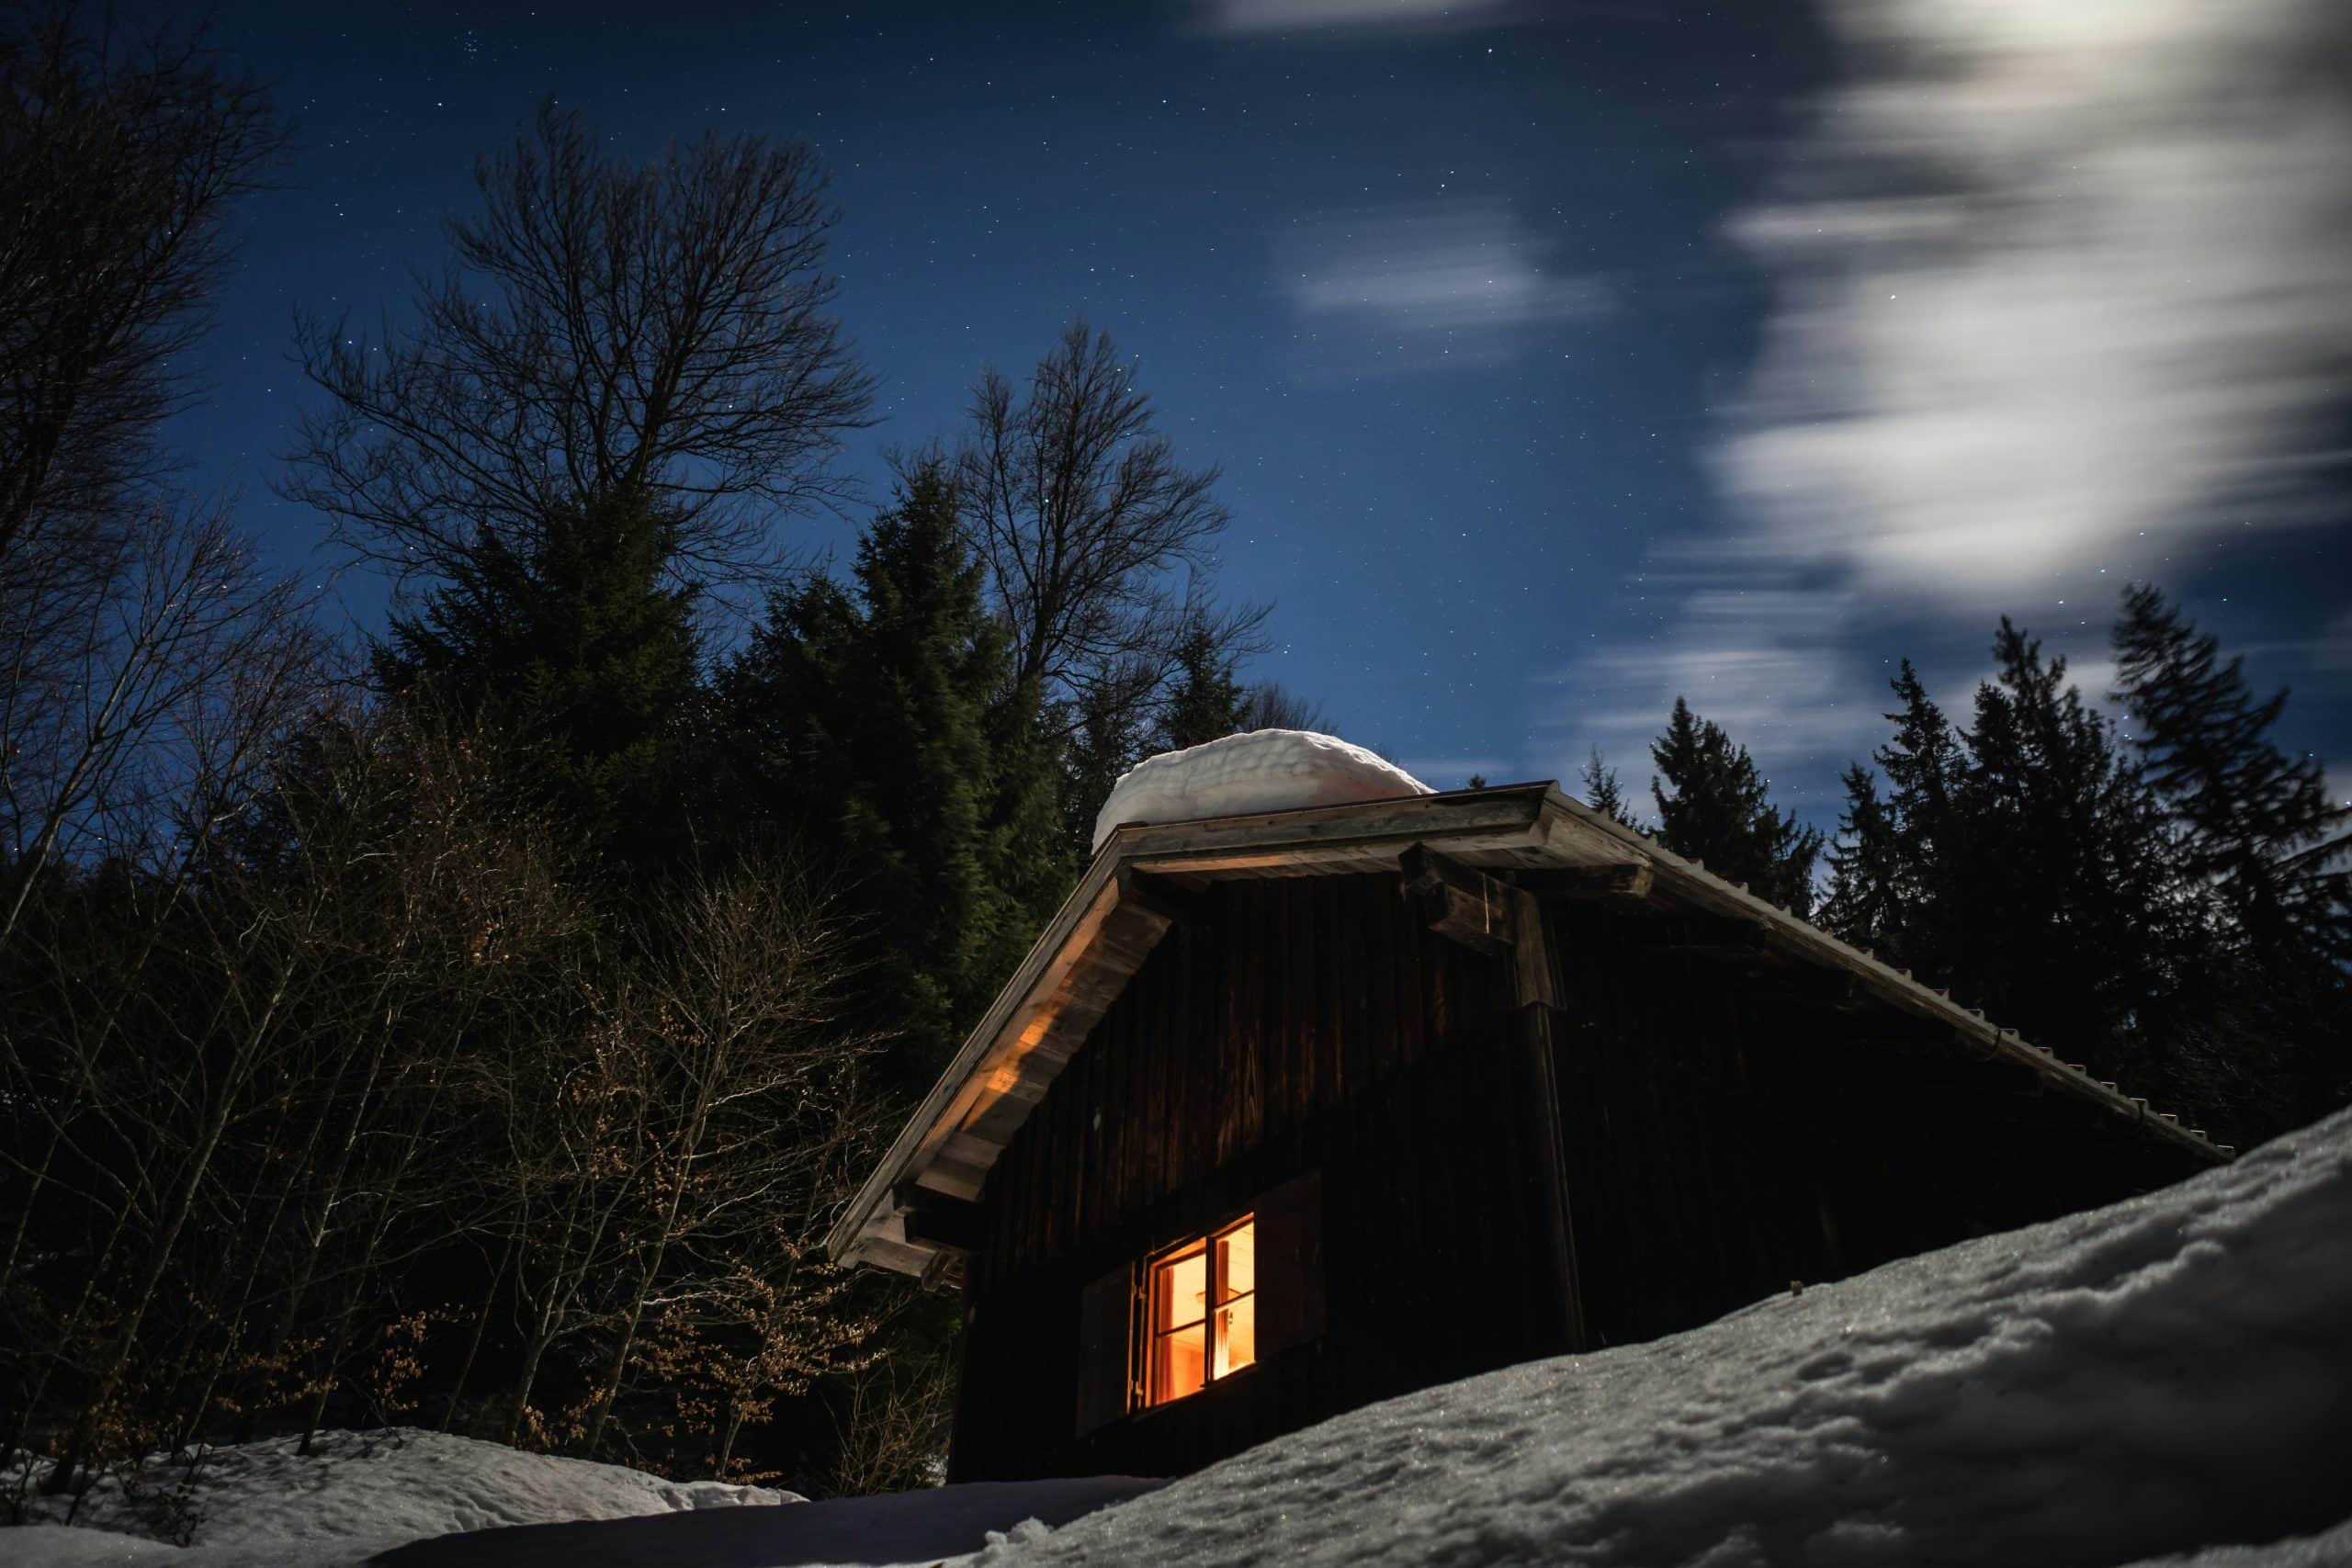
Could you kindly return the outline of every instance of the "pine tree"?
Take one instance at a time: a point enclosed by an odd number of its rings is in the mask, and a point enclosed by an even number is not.
[[[428,686],[435,700],[514,726],[535,747],[555,805],[586,842],[641,867],[682,849],[675,795],[699,686],[695,591],[671,581],[674,532],[662,510],[640,492],[622,491],[576,502],[545,518],[525,548],[485,535],[413,615],[395,616],[375,662],[379,679],[395,692]]]
[[[1824,928],[1849,943],[1899,964],[1908,965],[1903,953],[1905,905],[1900,890],[1905,883],[1895,821],[1886,802],[1879,795],[1876,777],[1860,762],[1849,764],[1841,778],[1847,799],[1837,837],[1828,849],[1832,882],[1817,918]]]
[[[1234,734],[1242,728],[1246,693],[1235,677],[1235,661],[1207,621],[1197,615],[1177,648],[1175,682],[1159,724],[1159,750],[1180,750]]]
[[[1812,905],[1811,874],[1823,844],[1823,836],[1769,804],[1768,788],[1745,748],[1733,743],[1718,725],[1697,718],[1683,697],[1678,696],[1667,730],[1650,749],[1659,774],[1652,788],[1660,823],[1659,840],[1673,852],[1701,861],[1717,875],[1746,884],[1758,896],[1805,915]]]
[[[2313,758],[2289,759],[2267,738],[2288,701],[2284,688],[2258,703],[2247,686],[2239,657],[2220,663],[2218,638],[2202,633],[2153,585],[2135,585],[2123,592],[2124,616],[2113,632],[2122,700],[2141,731],[2135,741],[2152,784],[2185,829],[2186,871],[2215,887],[2226,907],[2233,938],[2244,951],[2270,959],[2290,953],[2325,964],[2352,960],[2352,926],[2346,907],[2352,812],[2329,801],[2322,769]]]
[[[2122,700],[2141,731],[2134,741],[2152,786],[2172,817],[2179,874],[2213,912],[2203,931],[2210,945],[2187,976],[2194,1010],[2230,1115],[2242,1115],[2260,1131],[2293,1124],[2352,1098],[2351,983],[2345,965],[2352,960],[2352,836],[2345,832],[2347,810],[2330,802],[2316,761],[2285,757],[2269,739],[2288,694],[2255,701],[2238,659],[2220,661],[2218,638],[2203,633],[2151,584],[2127,588],[2114,637]]]
[[[1058,799],[1063,850],[1070,863],[1082,866],[1091,857],[1097,818],[1120,776],[1153,750],[1142,715],[1146,687],[1138,681],[1117,681],[1094,686],[1071,700],[1069,736],[1061,747]]]
[[[772,601],[768,620],[723,678],[724,712],[748,751],[741,764],[753,807],[799,843],[837,862],[865,926],[860,956],[871,968],[861,988],[901,1043],[894,1053],[907,1088],[928,1082],[1016,959],[1030,932],[1020,901],[1006,889],[1008,863],[1019,851],[998,816],[1004,795],[990,706],[1004,686],[1008,662],[1001,624],[985,609],[981,570],[964,539],[952,485],[935,464],[904,476],[894,507],[873,519],[857,547],[853,592],[826,576],[813,576]]]
[[[1959,734],[1928,695],[1912,663],[1906,659],[1890,685],[1902,705],[1884,716],[1896,732],[1872,757],[1890,791],[1881,796],[1877,778],[1860,763],[1849,766],[1842,779],[1848,799],[1832,853],[1832,886],[1821,915],[1826,927],[1848,942],[1872,950],[1887,962],[1940,978],[1950,955],[1942,921],[1949,910],[1946,894],[1958,870],[1951,858],[1962,836],[1953,805],[1969,764]]]
[[[2005,1025],[2077,1052],[2104,1076],[2138,1083],[2151,1095],[2195,1099],[2200,1070],[2187,1042],[2153,1025],[2180,1016],[2182,979],[2194,969],[2193,894],[2183,884],[2161,807],[2110,726],[2067,679],[2064,659],[2044,659],[2041,645],[2004,617],[1995,641],[1996,678],[1979,686],[1961,771],[1919,761],[1942,756],[1941,740],[1921,740],[1904,751],[1918,766],[1908,785],[1920,800],[1949,789],[1948,817],[1939,830],[1905,826],[1921,915],[1912,934],[1912,963],[1925,979],[1952,987]]]
[[[1580,779],[1587,792],[1588,804],[1595,810],[1623,826],[1633,827],[1636,825],[1625,802],[1617,770],[1606,764],[1600,748],[1595,744],[1580,772]]]

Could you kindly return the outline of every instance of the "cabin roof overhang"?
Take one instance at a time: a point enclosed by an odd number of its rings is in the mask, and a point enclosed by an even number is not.
[[[1175,919],[1170,898],[1221,880],[1396,871],[1416,848],[1488,874],[1566,873],[1590,877],[1696,914],[1744,922],[1762,947],[1793,962],[1842,972],[1875,999],[1951,1031],[1955,1044],[1984,1058],[2007,1058],[2068,1092],[2210,1160],[2229,1153],[2205,1137],[1937,991],[1564,795],[1547,782],[1165,824],[1123,824],[1105,840],[1073,891],[827,1236],[831,1258],[926,1278],[975,1245],[966,1230],[996,1158]]]

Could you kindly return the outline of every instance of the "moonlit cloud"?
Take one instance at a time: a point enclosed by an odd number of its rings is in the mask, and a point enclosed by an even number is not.
[[[2352,15],[2338,0],[2088,0],[2048,6],[1994,0],[1839,0],[1830,9],[1857,73],[1830,96],[1775,197],[1735,219],[1731,231],[1775,280],[1764,350],[1716,456],[1721,481],[1750,527],[1735,549],[1845,571],[1863,592],[1973,607],[1997,604],[2052,573],[2094,568],[2140,539],[2303,520],[2297,485],[2331,458],[2323,433],[2352,358]]]
[[[2335,0],[1824,0],[1847,69],[1761,201],[1732,216],[1727,232],[1764,272],[1770,290],[1760,350],[1709,456],[1726,513],[1714,534],[1673,544],[1677,564],[1702,563],[1701,581],[1650,640],[1605,648],[1555,679],[1558,730],[1575,742],[1655,734],[1677,689],[1765,758],[1792,762],[1858,724],[1834,761],[1883,739],[1883,655],[1904,652],[1906,629],[2036,610],[2150,570],[2215,533],[2308,525],[2330,513],[2313,502],[2350,457],[2338,445],[2352,376],[2352,7]],[[2106,671],[2082,665],[2086,695],[2104,697]],[[1648,759],[1623,742],[1629,786]]]
[[[1374,30],[1439,30],[1488,25],[1509,15],[1510,0],[1206,0],[1199,8],[1207,26],[1216,31],[1232,34]]]
[[[1648,817],[1649,743],[1661,730],[1678,694],[1747,748],[1768,776],[1789,768],[1818,780],[1880,739],[1884,699],[1883,671],[1859,668],[1839,635],[1844,606],[1836,595],[1801,589],[1700,590],[1680,604],[1678,621],[1657,639],[1613,643],[1543,679],[1542,708],[1553,716],[1535,742],[1549,773],[1573,782],[1593,746],[1599,746],[1643,817]],[[1823,784],[1801,786],[1776,780],[1777,800],[1817,806],[1833,799]]]
[[[2352,607],[2348,607],[2334,615],[2319,637],[2313,661],[2317,668],[2331,674],[2352,672]]]
[[[1281,285],[1299,317],[1313,362],[1353,369],[1427,369],[1447,364],[1490,364],[1507,358],[1521,344],[1519,333],[1531,325],[1590,319],[1609,310],[1610,293],[1598,279],[1555,268],[1549,245],[1533,236],[1501,202],[1467,199],[1447,203],[1374,209],[1308,220],[1276,245]]]

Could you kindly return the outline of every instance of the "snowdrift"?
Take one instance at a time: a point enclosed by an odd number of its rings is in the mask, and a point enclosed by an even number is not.
[[[1897,1263],[1850,1280],[1760,1303],[1707,1327],[1657,1343],[1525,1365],[1388,1402],[1293,1435],[1043,1539],[991,1549],[986,1564],[1443,1564],[1572,1563],[1736,1568],[1800,1563],[1838,1568],[2012,1568],[2196,1562],[2201,1568],[2352,1564],[2352,1112],[2345,1112],[2186,1183],[2123,1204]]]
[[[1331,736],[1298,730],[1266,729],[1231,736],[1148,759],[1120,777],[1097,817],[1091,846],[1098,851],[1115,827],[1124,822],[1161,823],[1430,794],[1430,788],[1373,753]]]
[[[23,1555],[32,1541],[56,1537],[54,1551],[111,1541],[117,1557],[91,1556],[87,1561],[142,1561],[130,1539],[167,1531],[173,1494],[184,1490],[196,1551],[144,1542],[175,1563],[354,1562],[386,1545],[424,1537],[493,1527],[802,1502],[795,1493],[712,1482],[674,1483],[625,1467],[518,1451],[500,1445],[431,1431],[392,1429],[368,1433],[322,1431],[307,1456],[292,1437],[215,1450],[192,1470],[160,1457],[146,1467],[134,1498],[114,1478],[100,1482],[81,1503],[73,1529],[51,1526],[0,1533],[0,1562],[52,1563],[85,1560],[69,1555]]]

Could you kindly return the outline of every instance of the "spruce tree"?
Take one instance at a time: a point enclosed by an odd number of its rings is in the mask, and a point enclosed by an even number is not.
[[[1098,816],[1120,776],[1152,750],[1142,706],[1147,689],[1138,682],[1122,681],[1096,686],[1079,694],[1068,705],[1069,730],[1059,750],[1059,811],[1064,854],[1076,866],[1090,861]]]
[[[1875,774],[1857,761],[1840,776],[1847,798],[1838,834],[1828,849],[1832,880],[1817,919],[1824,928],[1846,942],[1897,964],[1905,964],[1905,907],[1901,890],[1906,883],[1895,822],[1888,805],[1879,795]]]
[[[1617,770],[1606,764],[1600,750],[1595,744],[1580,772],[1580,780],[1586,789],[1588,803],[1593,809],[1623,826],[1636,826],[1625,801]]]
[[[1977,1000],[2005,1022],[2073,1044],[2116,1077],[2145,1063],[2139,1082],[2172,1070],[2154,1056],[2144,1021],[2167,1008],[2189,938],[2176,859],[2159,804],[2106,719],[2084,702],[2062,658],[2044,659],[2040,644],[2004,617],[1996,638],[1996,680],[1980,686],[1966,742],[1971,762],[1958,802],[1959,840],[1939,857],[1948,912],[1935,923],[1944,967],[1972,978]]]
[[[1175,682],[1161,718],[1159,749],[1177,751],[1233,734],[1241,729],[1246,693],[1235,677],[1235,661],[1204,617],[1196,616],[1177,648]]]
[[[531,743],[556,807],[588,844],[640,868],[660,862],[684,847],[675,798],[699,685],[695,592],[671,580],[675,531],[662,509],[641,492],[623,491],[577,501],[547,516],[524,546],[488,534],[449,565],[447,577],[413,615],[396,615],[375,660],[379,679],[395,693],[428,686],[435,699],[512,727]]]
[[[2236,658],[2222,662],[2217,643],[2150,584],[2127,588],[2114,637],[2122,700],[2140,730],[2133,743],[2177,829],[2174,843],[2180,874],[2213,912],[2202,930],[2210,944],[2188,976],[2195,1027],[2205,1040],[2228,1116],[2241,1116],[2262,1131],[2301,1122],[2352,1096],[2352,986],[2345,967],[2352,959],[2352,839],[2344,832],[2349,813],[2328,799],[2316,761],[2286,757],[2268,738],[2286,704],[2285,691],[2256,702]]]
[[[1930,697],[1912,663],[1905,659],[1891,686],[1901,705],[1884,716],[1895,728],[1894,737],[1872,757],[1889,789],[1883,797],[1870,769],[1853,763],[1842,777],[1847,801],[1832,858],[1832,886],[1821,915],[1825,926],[1848,942],[1872,950],[1888,962],[1940,979],[1948,964],[1949,940],[1941,923],[1950,912],[1950,890],[1961,869],[1954,859],[1964,835],[1954,804],[1969,764],[1959,734]]]
[[[1699,719],[1679,694],[1666,731],[1650,748],[1659,773],[1653,785],[1661,843],[1675,852],[1702,862],[1715,874],[1745,884],[1759,897],[1806,915],[1812,905],[1811,874],[1823,844],[1823,836],[1770,804],[1768,787],[1745,748],[1734,743],[1718,725]]]
[[[872,520],[858,546],[852,591],[820,574],[773,598],[768,619],[724,677],[724,713],[747,751],[741,762],[751,806],[808,851],[838,866],[863,928],[861,955],[871,970],[860,991],[873,1002],[876,1022],[900,1039],[894,1054],[906,1089],[927,1084],[1017,958],[1030,933],[1020,901],[1006,890],[1008,863],[1021,849],[995,816],[1004,796],[990,708],[1007,681],[1003,628],[984,606],[982,571],[964,539],[952,485],[934,464],[903,477],[895,505]]]
[[[2313,758],[2289,759],[2268,738],[2288,700],[2285,689],[2256,702],[2246,682],[2239,657],[2220,662],[2218,638],[2202,633],[2153,585],[2133,585],[2123,592],[2124,615],[2113,632],[2122,701],[2140,730],[2134,741],[2154,788],[2184,829],[2185,870],[2213,886],[2226,906],[2233,941],[2249,954],[2334,964],[2352,958],[2352,926],[2346,920],[2347,852],[2352,852],[2351,811],[2328,800],[2322,768]]]

